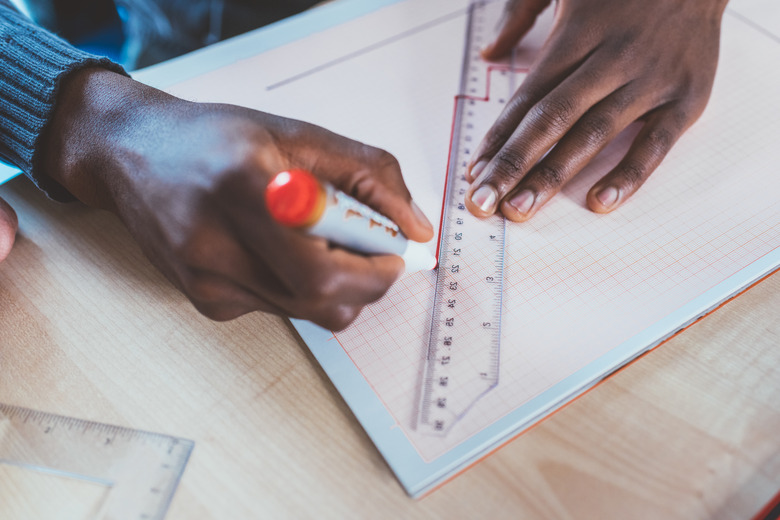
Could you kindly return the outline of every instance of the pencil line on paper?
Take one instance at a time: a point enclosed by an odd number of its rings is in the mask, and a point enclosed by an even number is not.
[[[265,90],[270,91],[289,84],[334,66],[371,52],[446,22],[468,13],[468,8],[455,11],[431,21],[398,34],[335,59],[304,71],[275,83],[267,86]]]
[[[729,8],[726,12],[739,20],[755,29],[776,42],[780,44],[780,36],[774,33],[770,30],[766,28],[747,17],[734,10]]]

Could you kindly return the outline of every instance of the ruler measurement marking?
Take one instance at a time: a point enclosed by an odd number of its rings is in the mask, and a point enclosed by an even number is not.
[[[525,72],[506,65],[487,64],[481,61],[479,50],[487,18],[485,7],[490,2],[479,2],[469,6],[460,91],[456,97],[439,236],[439,266],[437,272],[428,348],[423,371],[417,429],[429,434],[443,435],[476,404],[478,400],[498,384],[500,365],[501,324],[505,249],[505,220],[500,215],[480,220],[468,213],[463,200],[469,186],[465,173],[475,140],[474,134],[487,103],[505,103],[512,90],[515,72]],[[506,95],[491,99],[495,73],[498,88],[506,87]],[[489,13],[495,16],[500,10]]]
[[[10,428],[0,444],[0,462],[56,476],[79,479],[103,485],[109,490],[96,518],[127,519],[147,518],[163,519],[194,446],[192,441],[164,435],[21,408],[0,403],[0,422],[9,423]],[[34,456],[35,462],[24,460]]]

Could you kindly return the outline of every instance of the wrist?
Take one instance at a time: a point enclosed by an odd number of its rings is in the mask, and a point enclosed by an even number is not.
[[[132,154],[123,153],[123,135],[138,116],[151,106],[171,96],[119,74],[100,68],[85,68],[69,75],[62,82],[59,88],[52,117],[41,138],[41,163],[47,175],[61,185],[76,198],[88,205],[110,210],[115,208],[115,196],[128,169],[125,163]]]

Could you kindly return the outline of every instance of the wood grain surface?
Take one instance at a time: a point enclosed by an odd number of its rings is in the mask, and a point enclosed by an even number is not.
[[[204,319],[149,263],[114,216],[75,204],[63,205],[46,200],[26,179],[15,179],[0,190],[20,215],[20,234],[10,258],[0,266],[0,402],[193,439],[197,444],[169,512],[168,519],[317,518],[748,519],[780,490],[780,277],[772,276],[692,326],[428,496],[418,501],[409,499],[336,391],[285,319],[257,313],[223,324]],[[31,504],[48,499],[29,485],[15,499]]]

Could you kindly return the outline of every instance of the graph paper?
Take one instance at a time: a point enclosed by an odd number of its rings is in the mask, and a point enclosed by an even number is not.
[[[775,100],[780,88],[780,61],[780,38],[730,9],[724,17],[719,67],[709,107],[635,196],[617,211],[606,215],[593,214],[585,207],[585,193],[619,158],[636,129],[629,129],[528,222],[508,225],[500,382],[444,437],[422,435],[413,428],[429,329],[434,273],[420,273],[400,279],[384,298],[366,308],[351,327],[335,335],[302,321],[294,324],[410,494],[423,492],[559,406],[604,376],[780,265],[780,104]],[[313,122],[361,141],[387,149],[399,159],[412,195],[434,223],[440,213],[454,102],[459,83],[467,2],[462,0],[400,0],[293,41],[171,86],[167,90],[182,97],[203,101],[229,102]],[[530,63],[551,26],[548,18],[525,40],[521,55]]]

